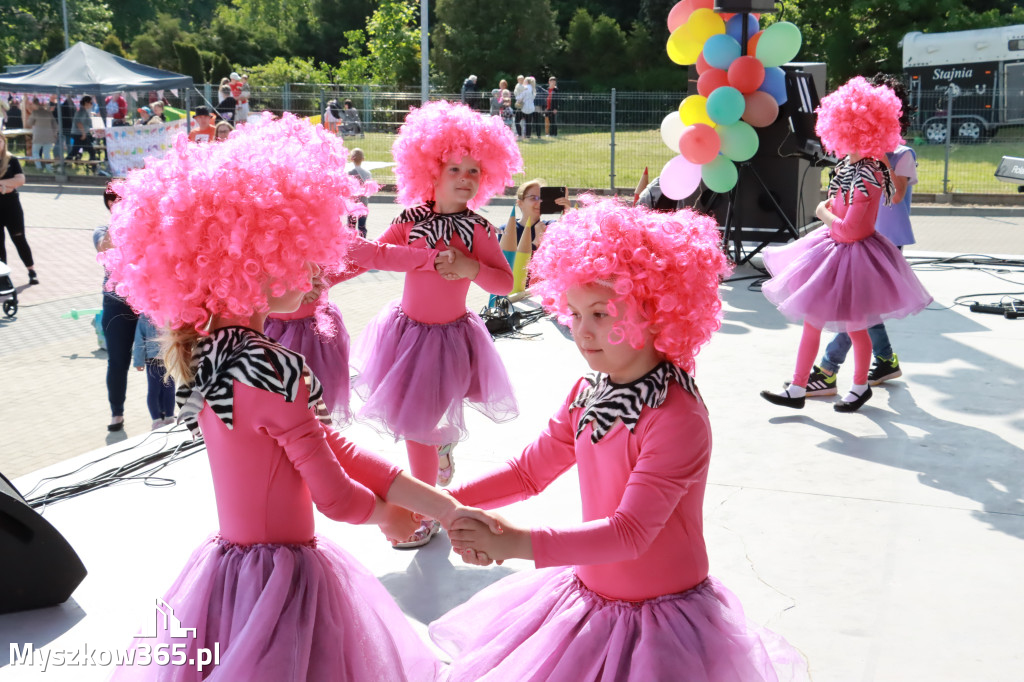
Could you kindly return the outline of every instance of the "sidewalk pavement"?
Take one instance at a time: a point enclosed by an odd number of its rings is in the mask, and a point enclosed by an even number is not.
[[[751,619],[782,634],[805,654],[818,682],[935,682],[1019,682],[1024,665],[1019,608],[1024,598],[1018,567],[1024,565],[1024,354],[1024,322],[973,313],[951,304],[961,294],[1020,290],[1021,273],[930,268],[918,272],[937,301],[928,311],[889,326],[906,375],[875,390],[875,396],[858,414],[836,414],[826,400],[813,398],[802,412],[770,406],[756,395],[788,378],[800,332],[742,280],[723,283],[724,326],[699,357],[697,380],[710,411],[715,442],[704,509],[704,528],[713,574],[738,595]],[[141,449],[119,453],[107,445],[104,361],[87,321],[60,320],[67,309],[95,307],[99,300],[100,268],[93,260],[89,231],[106,217],[98,196],[23,195],[42,284],[22,292],[23,308],[15,320],[0,322],[0,373],[7,396],[0,403],[0,469],[26,494],[42,477],[68,473],[104,455],[116,461],[138,458]],[[47,650],[120,649],[175,577],[190,552],[217,523],[208,466],[202,454],[176,463],[159,474],[174,486],[121,485],[53,506],[44,513],[74,547],[91,573],[68,602],[58,607],[0,617],[0,641],[29,642]],[[509,368],[522,410],[518,420],[497,426],[470,411],[470,439],[458,447],[456,481],[469,480],[512,455],[536,436],[585,365],[572,344],[547,320],[525,329],[542,335],[531,340],[500,339],[496,345]],[[510,571],[527,569],[527,561],[480,569],[459,564],[442,535],[419,552],[393,552],[373,528],[332,523],[319,516],[318,530],[351,550],[380,578],[421,633],[427,623]],[[1024,218],[959,216],[917,218],[918,252],[1024,254]],[[390,273],[369,273],[332,291],[354,337],[385,302],[400,294],[402,279]],[[508,516],[527,525],[565,525],[580,517],[576,474],[570,471],[540,496],[507,509]],[[106,679],[103,667],[41,670],[10,666],[7,650],[0,650],[0,679],[49,681]],[[148,430],[142,375],[129,382],[128,445],[135,446]],[[402,463],[404,448],[357,424],[345,436]],[[397,209],[374,203],[369,223],[371,236],[381,233]],[[486,296],[473,287],[469,305],[479,310]],[[507,218],[507,206],[487,212],[493,221]],[[16,284],[25,283],[24,269],[14,264]]]

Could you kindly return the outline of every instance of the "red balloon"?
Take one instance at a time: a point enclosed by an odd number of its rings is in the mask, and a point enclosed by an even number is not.
[[[765,74],[765,69],[761,61],[755,57],[750,55],[739,57],[732,62],[728,69],[728,84],[745,94],[754,92],[760,87],[764,80]]]
[[[760,38],[763,33],[763,30],[759,31],[749,38],[748,43],[747,55],[756,55],[756,49],[758,42]]]
[[[712,68],[706,61],[703,56],[703,52],[697,57],[696,66],[697,74],[701,75],[707,71],[708,69]]]
[[[728,22],[729,19],[736,15],[736,13],[731,13],[723,12],[718,15],[722,18],[723,22]]]
[[[744,94],[745,108],[741,119],[756,128],[768,126],[776,120],[779,112],[779,105],[771,94],[761,91]]]
[[[684,129],[679,142],[680,151],[684,158],[692,163],[700,165],[712,161],[719,153],[721,144],[718,135],[712,127],[706,124],[693,124]]]
[[[696,10],[701,8],[712,9],[713,11],[714,5],[714,0],[691,0],[691,5],[695,11]]]
[[[694,9],[691,0],[682,0],[676,3],[670,11],[667,19],[667,23],[670,33],[674,31],[681,25],[685,24]]]
[[[698,94],[707,98],[716,88],[729,85],[728,75],[725,70],[713,68],[710,68],[699,76],[697,83]]]

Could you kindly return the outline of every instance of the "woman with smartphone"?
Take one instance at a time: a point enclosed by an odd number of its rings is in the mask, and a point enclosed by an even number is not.
[[[568,192],[567,187],[545,187],[543,179],[537,178],[524,182],[517,190],[517,206],[522,217],[516,220],[516,241],[520,240],[527,224],[531,226],[532,233],[533,251],[538,248],[547,225],[557,221],[557,219],[543,221],[541,215],[561,214],[569,207]]]

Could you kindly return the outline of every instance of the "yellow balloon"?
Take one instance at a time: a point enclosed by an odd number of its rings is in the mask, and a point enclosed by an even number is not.
[[[694,11],[688,19],[685,26],[689,31],[692,37],[698,41],[702,47],[707,39],[713,35],[725,33],[725,24],[721,17],[712,10],[705,8],[701,8]]]
[[[715,127],[717,125],[708,115],[706,110],[707,98],[699,95],[692,95],[685,98],[680,104],[679,111],[682,122],[686,125],[692,125],[700,123]]]
[[[681,65],[688,65],[695,64],[702,50],[704,41],[695,41],[686,25],[676,29],[669,37],[666,48],[669,58],[675,63]]]

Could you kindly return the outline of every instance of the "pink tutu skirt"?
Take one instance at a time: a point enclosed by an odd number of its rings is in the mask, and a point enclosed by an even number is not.
[[[464,402],[496,422],[508,421],[518,416],[518,407],[506,369],[483,322],[471,311],[453,322],[442,324],[424,324],[409,318],[395,301],[375,317],[354,345],[352,363],[359,373],[354,383],[354,390],[365,402],[357,417],[398,439],[405,439],[429,445],[442,445],[462,440],[468,435],[464,417]]]
[[[180,657],[186,664],[119,666],[112,680],[244,682],[365,682],[372,680],[434,682],[442,667],[406,620],[404,615],[379,581],[346,551],[320,537],[307,545],[233,545],[213,538],[195,551],[177,580],[163,598],[172,614],[169,627],[194,628],[194,633],[176,637],[157,620],[156,637],[138,637],[131,643],[137,657],[141,651],[156,652],[161,644],[173,660]],[[208,663],[201,669],[187,660],[198,660],[202,649],[219,652],[219,664]]]
[[[323,399],[335,422],[342,425],[351,420],[350,402],[349,335],[343,321],[340,309],[333,302],[329,302],[323,312],[329,317],[337,331],[333,337],[327,337],[318,332],[316,318],[280,319],[268,317],[265,323],[264,334],[288,348],[303,355],[309,368],[321,383],[324,392]]]
[[[806,322],[818,328],[834,332],[849,332],[868,328],[889,319],[898,319],[920,312],[933,300],[897,248],[887,239],[877,232],[860,241],[845,243],[833,240],[827,227],[821,227],[802,238],[783,246],[769,248],[764,251],[763,262],[773,277],[762,286],[763,293],[787,319],[796,322]]]
[[[745,682],[807,679],[806,665],[801,655],[779,636],[748,623],[736,597],[712,577],[688,591],[639,602],[609,601],[585,587],[568,567],[523,571],[497,582],[430,625],[430,635],[437,644],[454,657],[446,679],[455,682],[559,682],[570,679],[574,682]]]

